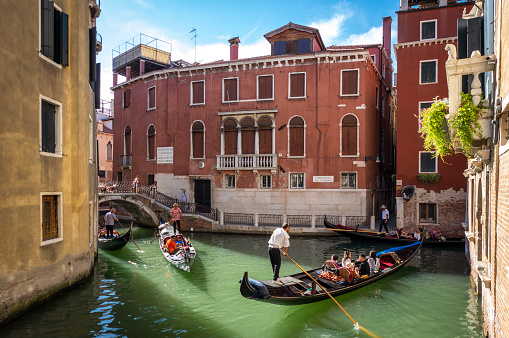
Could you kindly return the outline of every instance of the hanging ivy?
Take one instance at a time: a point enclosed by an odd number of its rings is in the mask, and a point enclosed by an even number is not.
[[[435,156],[439,156],[443,161],[443,156],[451,154],[453,150],[451,142],[448,136],[446,115],[449,114],[448,99],[441,99],[435,98],[434,102],[429,108],[421,110],[420,117],[420,127],[419,132],[424,140],[424,148],[428,151],[434,152]]]
[[[477,107],[473,103],[471,94],[467,93],[468,94],[461,93],[461,102],[458,110],[454,118],[450,123],[450,126],[455,130],[454,139],[460,142],[463,153],[468,157],[469,157],[473,136],[476,135],[481,136],[481,126],[478,119],[481,117],[481,112],[484,107],[480,103]]]

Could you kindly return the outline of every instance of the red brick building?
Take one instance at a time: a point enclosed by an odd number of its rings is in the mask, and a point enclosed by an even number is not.
[[[189,201],[211,206],[225,212],[275,214],[329,214],[355,216],[378,216],[379,204],[391,204],[394,189],[391,176],[394,172],[393,131],[394,116],[391,107],[392,68],[390,54],[390,29],[391,17],[384,19],[384,44],[325,47],[317,29],[290,23],[264,35],[271,45],[271,55],[238,60],[239,37],[230,40],[231,60],[193,65],[169,62],[169,55],[154,52],[148,46],[139,45],[113,59],[114,72],[125,75],[127,81],[118,84],[114,73],[115,118],[114,123],[114,169],[119,180],[132,180],[137,174],[144,185],[156,180],[160,191],[178,198],[182,189],[186,189]]]
[[[466,183],[462,173],[466,167],[466,158],[462,155],[451,155],[444,158],[444,162],[423,149],[423,140],[418,132],[420,126],[418,118],[420,110],[430,106],[435,97],[442,98],[448,97],[448,91],[445,64],[448,55],[445,49],[446,44],[457,44],[457,19],[461,17],[464,9],[470,10],[473,2],[439,0],[435,1],[413,0],[402,0],[398,18],[398,44],[394,45],[398,66],[398,81],[397,85],[398,99],[397,156],[397,225],[411,230],[420,224],[435,225],[445,234],[463,235],[464,231],[461,223],[465,221],[466,199]],[[418,174],[440,174],[439,182],[427,183],[419,181]]]

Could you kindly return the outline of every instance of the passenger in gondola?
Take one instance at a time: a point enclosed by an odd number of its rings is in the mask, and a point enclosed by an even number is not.
[[[403,228],[398,228],[397,231],[397,237],[400,238],[412,238],[412,236],[404,231]]]
[[[179,247],[176,242],[175,239],[175,235],[171,235],[170,240],[168,240],[166,244],[167,250],[171,256],[172,255],[175,254],[179,249]]]
[[[339,256],[337,254],[333,254],[330,259],[325,261],[322,267],[322,270],[326,271],[327,270],[334,272],[336,272],[340,267],[340,265],[337,260]]]
[[[349,272],[353,275],[353,279],[361,277],[360,276],[358,272],[358,267],[355,267],[355,264],[353,262],[349,262],[348,264],[347,262],[346,268],[351,271]]]
[[[370,267],[367,261],[366,262],[366,258],[365,254],[361,254],[359,257],[358,264],[359,262],[358,267],[355,268],[358,273],[361,277],[367,275],[367,277],[370,273]]]
[[[348,263],[352,262],[351,261],[351,252],[349,250],[345,250],[344,252],[344,256],[342,260],[342,265],[343,267],[347,267]]]
[[[176,243],[178,247],[182,247],[186,244],[185,243],[183,236],[181,234],[177,234],[176,236],[175,234],[175,243]]]
[[[376,253],[375,251],[371,251],[369,255],[370,256],[368,260],[369,267],[370,269],[369,273],[370,275],[378,272],[379,270],[380,264],[380,260],[377,258]]]

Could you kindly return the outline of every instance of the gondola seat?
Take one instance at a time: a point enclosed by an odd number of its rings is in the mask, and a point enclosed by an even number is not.
[[[352,283],[354,278],[351,270],[345,267],[340,267],[338,270],[338,275],[344,279],[349,283]]]

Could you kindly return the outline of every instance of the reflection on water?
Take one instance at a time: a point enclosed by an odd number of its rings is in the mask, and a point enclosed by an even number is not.
[[[312,304],[295,306],[282,306],[247,300],[240,295],[238,282],[244,271],[249,271],[251,277],[259,279],[272,278],[267,249],[268,236],[253,236],[194,233],[190,235],[198,253],[191,274],[171,267],[161,254],[156,241],[149,245],[153,237],[152,230],[136,228],[133,236],[143,252],[139,252],[133,242],[117,252],[100,251],[95,271],[90,280],[6,325],[0,329],[2,337],[216,337],[366,337],[365,333],[355,329],[353,323],[333,302],[328,300]],[[448,250],[436,248],[423,248],[403,270],[377,283],[336,298],[354,319],[371,332],[384,337],[482,337],[482,325],[478,302],[470,286],[466,260],[462,250]],[[387,249],[384,245],[351,242],[338,237],[316,238],[293,237],[289,255],[304,268],[309,269],[320,265],[334,253],[341,255],[345,249],[351,250],[353,259],[368,251]],[[296,273],[299,269],[283,258],[281,275]]]

